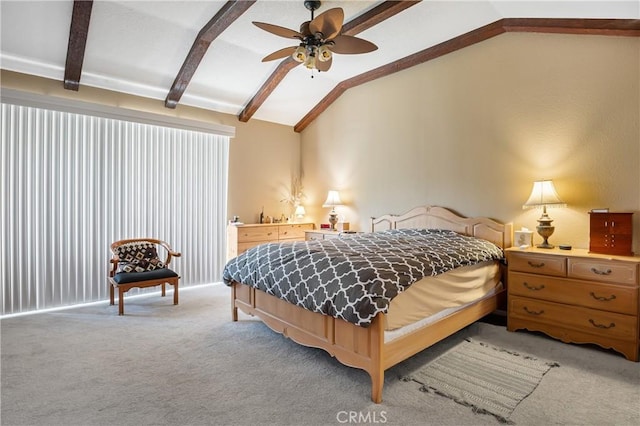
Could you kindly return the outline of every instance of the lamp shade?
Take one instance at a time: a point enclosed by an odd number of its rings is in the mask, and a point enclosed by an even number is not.
[[[540,181],[535,181],[533,185],[532,191],[530,196],[523,206],[523,209],[545,206],[562,207],[566,207],[566,205],[559,197],[551,180],[542,180]]]
[[[298,205],[295,210],[294,215],[299,218],[301,218],[305,216],[306,212],[304,206],[300,205]]]
[[[335,190],[329,190],[327,198],[323,205],[323,207],[333,207],[342,205],[342,202],[339,195],[339,192]]]

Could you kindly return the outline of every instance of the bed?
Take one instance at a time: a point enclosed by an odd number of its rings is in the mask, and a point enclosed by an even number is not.
[[[504,302],[505,267],[499,262],[492,262],[497,265],[500,283],[476,299],[464,302],[457,306],[444,309],[436,314],[390,330],[387,317],[391,312],[371,312],[371,317],[366,323],[358,324],[354,321],[310,310],[297,305],[234,279],[227,272],[233,259],[225,267],[223,279],[231,288],[231,312],[233,321],[238,321],[238,309],[247,314],[258,317],[270,328],[302,345],[324,349],[344,365],[365,370],[371,377],[371,399],[376,403],[381,403],[385,370],[393,366],[498,309]],[[470,236],[491,242],[500,249],[511,247],[511,224],[501,224],[489,218],[465,218],[443,207],[431,206],[420,206],[400,215],[386,215],[371,219],[370,238],[392,232],[415,232],[422,230],[454,231],[461,236]]]

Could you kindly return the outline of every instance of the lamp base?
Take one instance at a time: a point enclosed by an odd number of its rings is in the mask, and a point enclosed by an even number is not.
[[[543,242],[536,247],[546,249],[551,249],[556,247],[548,242],[548,238],[554,233],[555,227],[550,225],[552,220],[547,217],[545,218],[541,218],[538,220],[539,224],[536,228],[539,235],[543,238]]]
[[[545,242],[544,240],[543,243],[542,243],[536,246],[537,248],[550,249],[554,248],[555,247],[553,244],[549,244],[545,238]]]
[[[337,226],[338,220],[338,216],[334,209],[330,214],[329,217],[329,222],[331,225],[330,231],[337,231],[336,224]]]

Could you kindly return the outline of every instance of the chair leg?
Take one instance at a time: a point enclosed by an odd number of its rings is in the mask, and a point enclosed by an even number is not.
[[[161,297],[165,297],[166,295],[166,283],[162,283],[161,286]]]
[[[110,289],[110,305],[114,305],[115,304],[114,299],[114,288],[113,284],[110,283],[109,285]]]
[[[178,280],[176,280],[173,285],[174,287],[174,294],[173,301],[174,305],[178,305]]]
[[[124,315],[124,289],[121,285],[118,289],[119,289],[119,301],[118,299],[119,305],[119,315]]]

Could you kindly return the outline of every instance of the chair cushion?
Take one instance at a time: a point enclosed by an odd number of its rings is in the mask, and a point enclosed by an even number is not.
[[[121,272],[114,275],[113,281],[118,284],[123,284],[142,281],[155,280],[165,278],[169,278],[178,277],[179,275],[175,272],[167,268],[163,268],[150,271],[142,272]]]
[[[166,266],[158,257],[156,247],[154,243],[142,241],[123,244],[114,249],[114,253],[118,256],[119,260],[118,268],[117,272],[142,272],[165,268]]]

